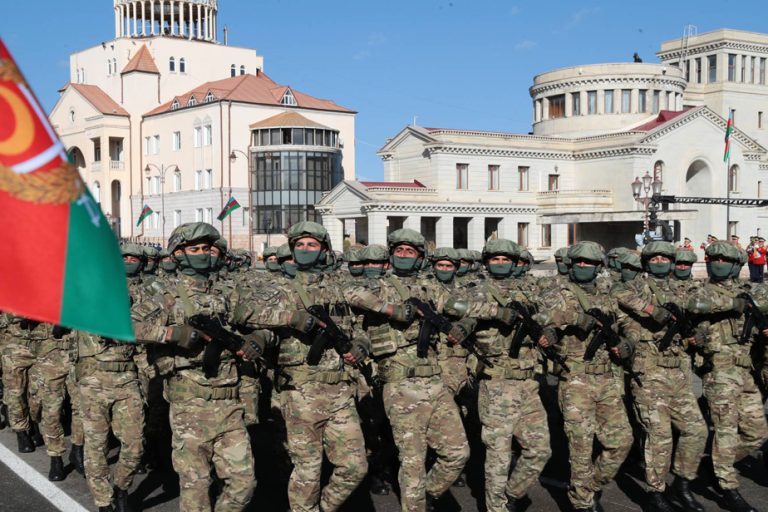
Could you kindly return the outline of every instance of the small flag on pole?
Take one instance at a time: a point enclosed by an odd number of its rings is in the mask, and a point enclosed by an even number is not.
[[[13,58],[0,38],[0,229],[5,249],[0,272],[0,309],[34,320],[56,324],[121,340],[133,340],[129,297],[121,253],[113,232],[75,167],[69,163],[65,150]]]
[[[136,224],[137,227],[148,217],[154,212],[150,206],[146,204],[145,204],[139,217]]]
[[[218,221],[222,221],[228,216],[235,210],[241,207],[241,206],[233,196],[231,196],[220,213],[217,217]]]
[[[724,162],[728,161],[730,154],[730,136],[733,130],[733,111],[730,111],[724,138],[725,144],[723,160]]]

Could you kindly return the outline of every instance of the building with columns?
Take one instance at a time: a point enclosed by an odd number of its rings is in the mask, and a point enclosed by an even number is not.
[[[420,229],[432,244],[479,249],[492,236],[512,239],[529,248],[537,259],[547,259],[557,248],[588,238],[607,246],[635,246],[635,236],[644,231],[644,208],[632,195],[631,182],[646,174],[663,182],[663,194],[687,196],[763,198],[768,180],[768,138],[764,127],[768,90],[765,80],[765,63],[768,56],[768,35],[732,30],[720,30],[661,43],[660,63],[616,63],[576,66],[548,71],[534,77],[529,91],[532,101],[532,131],[526,134],[407,125],[379,150],[384,166],[384,182],[345,181],[327,194],[317,206],[337,245],[344,237],[367,243],[385,243],[387,232],[402,226]],[[731,208],[728,215],[725,206],[672,204],[659,213],[659,219],[668,221],[676,241],[687,235],[698,245],[710,233],[724,239],[728,232],[745,237],[768,230],[768,215],[764,209]],[[730,164],[723,162],[724,137],[728,114],[735,113]]]
[[[339,181],[354,178],[355,112],[330,100],[317,98],[272,80],[264,71],[264,58],[253,49],[234,47],[218,41],[217,0],[114,0],[115,38],[70,55],[70,78],[49,118],[118,236],[161,243],[179,223],[201,220],[212,222],[234,247],[244,247],[259,252],[270,237],[271,244],[279,242],[285,229],[298,220],[316,219],[314,204]],[[243,206],[222,222],[215,220],[231,195]],[[265,153],[270,155],[270,180],[259,174],[251,181],[248,174],[264,172],[259,166],[266,162]],[[136,223],[144,204],[149,205],[155,213],[137,227]],[[253,189],[254,182],[269,188]]]

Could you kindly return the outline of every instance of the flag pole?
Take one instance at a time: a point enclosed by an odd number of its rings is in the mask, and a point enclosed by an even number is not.
[[[725,157],[724,159],[726,163],[726,196],[727,200],[726,205],[726,241],[731,241],[730,224],[730,204],[731,180],[731,166],[730,143],[730,134],[729,129],[733,130],[733,124],[732,111],[729,106],[725,142]]]

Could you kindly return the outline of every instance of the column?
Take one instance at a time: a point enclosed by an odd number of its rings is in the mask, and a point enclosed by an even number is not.
[[[596,113],[600,115],[605,113],[605,89],[598,89],[596,95],[596,103],[597,101],[596,109]]]
[[[191,40],[193,37],[194,28],[193,23],[193,4],[189,2],[188,17],[188,27],[189,39]]]
[[[331,242],[332,248],[335,250],[343,251],[343,245],[344,225],[342,220],[330,214],[328,215],[322,215],[322,224],[326,229]]]
[[[212,33],[213,39],[215,42],[217,39],[217,14],[218,13],[214,12],[213,17],[213,29]]]
[[[165,0],[160,0],[160,21],[159,32],[161,36],[165,35],[164,30],[164,8]]]
[[[368,212],[367,219],[368,217],[368,239],[367,241],[369,245],[378,244],[386,246],[387,244],[387,232],[388,222],[386,212],[374,211],[372,212]]]
[[[197,8],[197,15],[196,19],[197,27],[197,33],[196,37],[197,39],[201,39],[202,35],[202,5],[198,3]]]
[[[114,9],[115,21],[115,38],[119,37],[119,24],[118,26],[119,20],[118,8],[116,5]]]
[[[150,0],[150,16],[151,30],[151,34],[152,36],[156,35],[155,19],[154,12],[154,0]]]
[[[573,103],[572,99],[572,95],[569,91],[564,94],[565,98],[565,108],[564,117],[568,118],[572,116]]]
[[[637,88],[632,88],[630,96],[630,113],[639,113],[638,107],[639,99],[639,93]]]
[[[420,232],[421,226],[421,215],[410,215],[406,217],[403,223],[403,228],[411,229],[417,232]]]
[[[548,98],[543,98],[542,101],[542,120],[547,120],[549,117],[549,102]]]
[[[211,28],[211,10],[208,6],[205,10],[205,39],[209,41],[210,41],[211,37],[210,38]]]
[[[481,251],[485,242],[485,218],[483,217],[475,216],[470,219],[467,229],[467,248],[471,250],[477,250]]]
[[[516,220],[515,216],[511,214],[506,214],[500,221],[498,225],[498,238],[505,239],[515,241],[517,236],[516,227]]]
[[[170,32],[172,36],[176,35],[176,28],[174,23],[175,5],[174,6],[175,2],[171,0],[170,5],[170,9],[171,13],[170,16]]]
[[[446,215],[444,214],[437,218],[435,230],[436,247],[453,247],[454,239],[453,222],[454,218],[453,215]]]
[[[141,19],[142,29],[141,31],[143,36],[146,36],[146,29],[145,8],[145,1],[142,0],[141,4]]]

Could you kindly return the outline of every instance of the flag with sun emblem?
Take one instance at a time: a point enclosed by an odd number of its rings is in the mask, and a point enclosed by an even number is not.
[[[130,316],[130,307],[124,267],[117,242],[106,220],[84,184],[76,168],[68,162],[66,153],[42,109],[4,44],[0,38],[0,233],[4,246],[0,275],[0,309],[35,320],[57,324],[122,340],[133,340]]]

